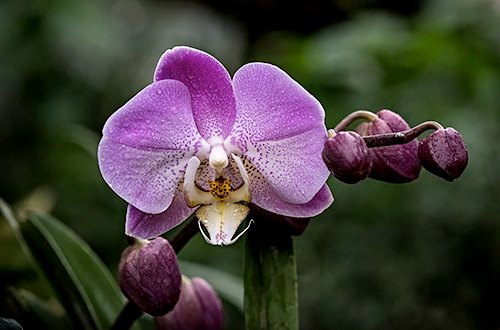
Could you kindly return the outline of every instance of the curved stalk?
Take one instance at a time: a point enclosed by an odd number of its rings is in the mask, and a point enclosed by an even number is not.
[[[404,131],[393,133],[380,134],[376,135],[362,136],[365,142],[369,148],[376,147],[393,145],[398,144],[404,144],[409,142],[413,140],[420,135],[426,131],[432,129],[434,130],[443,129],[442,125],[435,121],[427,121],[409,129]]]
[[[359,110],[351,113],[339,122],[334,129],[335,132],[338,132],[346,130],[349,125],[353,122],[358,119],[364,119],[369,121],[373,121],[379,117],[374,113],[369,111],[363,110]]]

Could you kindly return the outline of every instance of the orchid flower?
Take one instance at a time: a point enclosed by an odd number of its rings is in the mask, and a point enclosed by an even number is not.
[[[249,213],[248,202],[274,213],[291,217],[312,217],[324,211],[334,200],[325,182],[329,174],[321,155],[327,137],[322,106],[316,99],[278,67],[263,63],[248,63],[237,71],[232,79],[225,68],[210,54],[188,47],[176,47],[165,52],[157,65],[153,82],[138,93],[108,119],[104,126],[98,152],[99,166],[104,179],[112,189],[129,204],[126,217],[126,235],[146,239],[158,236],[183,222],[194,212],[199,221],[200,229],[207,242],[216,245],[232,244],[246,229],[234,238],[238,228]]]

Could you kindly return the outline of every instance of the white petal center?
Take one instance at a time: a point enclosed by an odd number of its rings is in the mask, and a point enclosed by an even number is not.
[[[213,146],[212,147],[209,158],[209,163],[210,167],[216,170],[220,173],[224,168],[228,166],[229,163],[227,155],[222,144],[218,144]]]
[[[197,157],[192,157],[188,163],[184,177],[183,188],[187,204],[191,207],[201,205],[195,214],[199,220],[200,229],[206,241],[211,244],[216,245],[228,245],[234,243],[248,228],[233,238],[239,226],[247,216],[249,212],[249,208],[246,204],[251,199],[249,177],[240,158],[232,153],[232,158],[236,164],[241,176],[243,183],[239,188],[235,189],[231,186],[231,181],[222,176],[222,171],[215,167],[216,173],[218,176],[215,181],[209,181],[210,191],[206,191],[199,188],[195,183],[197,171],[201,162]],[[218,149],[212,146],[209,163],[212,168],[212,159],[218,159]],[[228,166],[228,159],[223,147],[219,145],[224,156],[226,164],[222,169]],[[208,237],[201,227],[202,223],[208,233]]]
[[[245,204],[224,202],[219,201],[211,204],[202,206],[195,212],[199,220],[200,228],[202,234],[207,242],[213,245],[229,245],[235,242],[246,230],[245,230],[234,238],[233,238],[239,226],[249,213],[249,208]],[[201,227],[202,223],[208,232],[209,236],[206,235]]]

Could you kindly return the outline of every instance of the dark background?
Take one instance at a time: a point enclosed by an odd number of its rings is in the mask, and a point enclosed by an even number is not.
[[[400,113],[412,126],[431,118],[461,131],[469,148],[469,165],[463,176],[452,184],[423,171],[418,181],[401,186],[370,180],[351,186],[332,179],[329,183],[337,201],[324,215],[314,219],[305,234],[295,240],[299,269],[300,317],[302,329],[499,329],[500,323],[500,224],[498,220],[499,184],[498,165],[500,158],[497,126],[500,122],[500,3],[496,0],[378,1],[374,0],[298,1],[138,1],[134,0],[96,1],[4,1],[0,2],[0,196],[21,211],[32,208],[50,211],[85,238],[113,271],[126,242],[123,236],[125,205],[100,178],[95,152],[105,118],[151,81],[156,62],[165,50],[179,44],[200,48],[219,58],[232,75],[239,66],[250,61],[270,62],[281,67],[319,99],[325,109],[329,128],[353,110],[390,108]],[[5,221],[0,220],[0,300],[7,285],[26,288],[49,300],[26,260]],[[227,248],[210,247],[197,236],[178,258],[219,268],[241,277],[244,241]],[[227,329],[242,328],[243,316],[226,302]],[[10,316],[5,308],[0,316]]]

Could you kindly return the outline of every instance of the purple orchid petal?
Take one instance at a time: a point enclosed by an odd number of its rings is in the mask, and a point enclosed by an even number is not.
[[[319,190],[307,203],[299,204],[290,203],[283,199],[278,197],[266,178],[265,178],[256,170],[249,169],[248,174],[249,172],[251,183],[251,189],[252,203],[266,210],[276,214],[290,217],[299,218],[311,217],[319,215],[333,203],[333,197],[330,190],[326,184],[323,184]]]
[[[234,76],[233,86],[236,98],[237,116],[232,134],[239,143],[243,152],[268,181],[280,198],[292,204],[301,204],[310,201],[321,188],[328,177],[328,171],[320,156],[326,139],[326,129],[324,123],[324,111],[320,103],[301,86],[280,69],[272,65],[260,63],[255,63],[242,66]]]
[[[248,158],[262,174],[272,187],[275,193],[282,199],[290,203],[297,204],[307,203],[319,190],[328,178],[329,172],[321,157],[322,148],[326,138],[322,130],[311,130],[298,135],[276,141],[265,141],[248,144],[249,148],[246,154]]]
[[[202,51],[187,47],[176,47],[165,52],[159,61],[154,74],[154,80],[159,81],[165,79],[172,79],[179,80],[187,86],[191,95],[192,101],[192,109],[196,124],[201,135],[208,140],[213,137],[220,137],[225,138],[230,132],[233,126],[236,114],[235,101],[232,88],[230,75],[220,62],[210,55]]]
[[[233,86],[236,99],[237,115],[235,126],[233,130],[240,138],[252,141],[259,141],[278,140],[293,136],[312,129],[324,128],[324,111],[320,103],[309,93],[285,72],[279,68],[270,64],[262,63],[252,63],[242,66],[235,74],[233,80]]]
[[[129,203],[144,212],[151,213],[160,213],[166,210],[170,205],[179,181],[190,157],[195,154],[203,140],[196,128],[190,106],[190,99],[189,92],[183,84],[174,80],[164,80],[149,85],[135,96],[108,119],[103,130],[103,137],[99,145],[98,157],[100,169],[105,180],[116,193]]]
[[[325,184],[310,201],[304,204],[292,204],[278,198],[275,195],[269,199],[269,195],[266,196],[262,191],[252,200],[253,204],[277,214],[297,218],[305,218],[317,216],[327,209],[332,204],[334,199],[328,186]]]
[[[196,209],[188,207],[185,200],[183,191],[179,188],[176,192],[169,208],[165,211],[159,214],[150,214],[142,212],[130,204],[127,209],[126,222],[126,235],[143,239],[150,239],[158,236],[177,226],[190,216]]]

